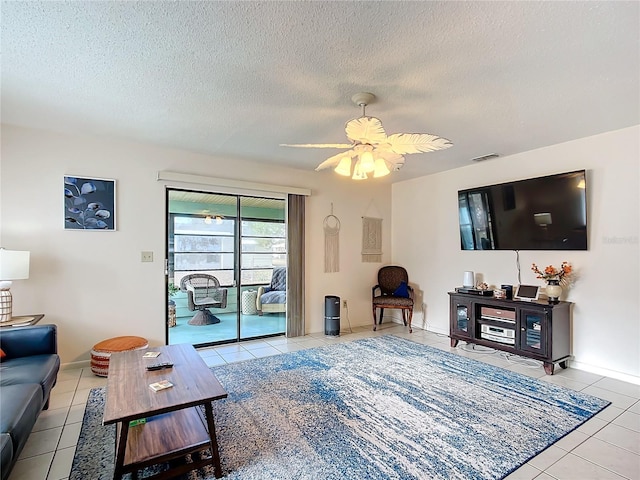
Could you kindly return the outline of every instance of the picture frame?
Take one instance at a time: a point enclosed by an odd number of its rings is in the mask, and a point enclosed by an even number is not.
[[[506,299],[506,290],[504,289],[495,289],[494,288],[493,293],[494,298],[499,299]]]
[[[116,231],[116,180],[92,177],[64,175],[64,230]]]

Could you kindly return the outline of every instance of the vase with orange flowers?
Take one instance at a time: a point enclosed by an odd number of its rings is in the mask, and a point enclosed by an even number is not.
[[[545,280],[547,284],[546,291],[549,303],[558,303],[560,295],[562,294],[562,283],[566,283],[572,272],[572,265],[565,261],[564,260],[559,268],[549,265],[541,271],[535,263],[533,263],[531,269],[537,276],[537,278]]]

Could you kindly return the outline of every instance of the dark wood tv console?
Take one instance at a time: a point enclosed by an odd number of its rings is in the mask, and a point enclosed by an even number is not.
[[[564,369],[570,356],[570,334],[571,302],[560,302],[552,305],[546,301],[537,301],[533,302],[499,299],[487,296],[450,292],[450,332],[451,346],[455,348],[460,340],[470,343],[481,345],[542,361],[547,374],[552,376],[556,362]]]

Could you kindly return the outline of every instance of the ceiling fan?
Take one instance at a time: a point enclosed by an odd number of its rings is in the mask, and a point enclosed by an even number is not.
[[[358,106],[362,107],[362,116],[351,120],[345,126],[346,136],[353,143],[343,144],[281,144],[281,146],[303,148],[339,148],[348,150],[333,156],[321,163],[315,170],[318,171],[335,166],[335,172],[341,175],[350,176],[355,180],[361,180],[369,178],[369,173],[375,178],[386,176],[393,170],[399,170],[404,164],[404,155],[415,153],[429,152],[448,148],[453,145],[449,140],[432,134],[400,133],[387,136],[381,122],[378,118],[366,116],[365,109],[376,97],[370,93],[359,93],[352,96],[352,101]],[[352,159],[356,160],[352,171]]]
[[[204,223],[208,224],[212,224],[214,220],[216,224],[221,225],[225,217],[219,214],[212,215],[209,211],[210,210],[203,210],[204,219]]]

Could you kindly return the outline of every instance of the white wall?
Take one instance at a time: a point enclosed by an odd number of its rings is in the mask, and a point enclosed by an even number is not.
[[[324,328],[324,295],[336,295],[348,300],[351,326],[371,323],[370,290],[380,264],[364,264],[360,262],[361,217],[365,215],[383,217],[384,264],[391,259],[391,185],[376,180],[356,182],[328,171],[318,172],[269,167],[235,159],[225,159],[122,141],[82,136],[70,136],[3,125],[0,173],[0,246],[31,251],[31,271],[29,280],[13,282],[14,315],[45,313],[44,322],[57,324],[59,329],[59,348],[63,363],[89,360],[91,347],[100,340],[121,335],[138,335],[147,338],[151,345],[165,344],[165,287],[163,273],[165,238],[165,186],[156,180],[156,171],[164,170],[312,189],[306,205],[306,332],[322,332]],[[117,179],[117,232],[67,231],[63,229],[63,175],[90,176]],[[340,273],[324,274],[323,220],[331,211],[332,201],[335,215],[341,220],[340,243]],[[153,250],[155,263],[140,263],[141,250]],[[346,328],[347,311],[342,311],[342,329]]]
[[[370,291],[380,264],[364,264],[360,262],[361,216],[383,217],[383,265],[392,262],[408,266],[412,283],[423,292],[428,329],[448,333],[448,291],[461,284],[463,270],[475,270],[490,284],[518,283],[514,252],[460,252],[457,219],[457,189],[584,168],[588,170],[590,247],[586,252],[521,252],[522,282],[537,282],[529,267],[532,262],[557,264],[566,259],[575,266],[579,277],[564,299],[574,302],[573,331],[574,366],[613,375],[640,377],[639,264],[639,150],[640,126],[612,132],[392,185],[374,181],[357,182],[329,173],[277,168],[122,141],[80,136],[69,136],[3,125],[0,171],[0,246],[13,249],[26,249],[32,251],[31,279],[14,282],[14,314],[46,313],[45,322],[58,324],[60,351],[64,363],[87,360],[92,345],[105,338],[120,335],[141,335],[154,345],[165,344],[165,298],[162,260],[164,253],[164,185],[154,179],[159,169],[313,189],[306,206],[306,306],[307,332],[322,332],[324,295],[337,295],[349,302],[348,312],[342,310],[342,329],[346,328],[347,313],[352,326],[371,324]],[[117,179],[117,232],[63,231],[62,176],[70,174]],[[340,273],[324,274],[322,219],[331,212],[331,202],[342,226],[340,234]],[[154,251],[155,263],[140,263],[141,250]],[[418,307],[413,325],[421,326],[423,317]]]
[[[589,240],[589,251],[520,251],[522,283],[541,284],[530,269],[531,263],[559,265],[564,259],[572,263],[577,273],[574,284],[561,299],[574,302],[572,338],[573,366],[640,383],[640,321],[639,192],[640,126],[620,130],[472,165],[462,168],[395,184],[392,188],[392,227],[393,261],[408,266],[411,280],[423,291],[426,308],[426,328],[448,334],[448,292],[461,285],[464,270],[471,270],[481,275],[489,285],[517,284],[516,253],[512,251],[461,251],[458,226],[457,191],[466,188],[580,169],[587,169]],[[418,313],[413,324],[419,324],[422,319]]]

